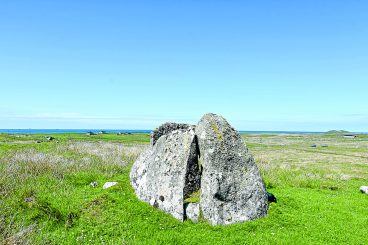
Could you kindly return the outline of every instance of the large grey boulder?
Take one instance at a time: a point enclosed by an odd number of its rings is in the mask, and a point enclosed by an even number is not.
[[[267,213],[268,205],[265,187],[257,167],[252,157],[238,132],[233,128],[229,124],[223,117],[213,114],[205,114],[196,127],[196,131],[202,164],[201,191],[200,204],[204,218],[214,225],[221,224],[228,224],[251,220],[265,216]]]
[[[192,128],[192,130],[194,126],[188,124],[170,123],[165,123],[163,124],[151,132],[150,136],[150,140],[151,146],[155,145],[155,144],[160,137],[164,135],[168,134],[175,130],[184,129],[188,129]]]
[[[133,165],[130,175],[131,183],[138,198],[172,215],[179,220],[183,221],[185,217],[184,204],[184,199],[192,193],[200,188],[200,179],[198,163],[198,156],[197,141],[193,127],[174,130],[161,135],[154,144],[149,147],[146,151],[141,154]]]

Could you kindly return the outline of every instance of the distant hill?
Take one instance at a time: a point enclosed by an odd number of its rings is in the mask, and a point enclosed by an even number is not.
[[[351,132],[344,130],[331,130],[329,131],[328,131],[324,134],[336,134],[341,135],[346,134],[350,134]]]

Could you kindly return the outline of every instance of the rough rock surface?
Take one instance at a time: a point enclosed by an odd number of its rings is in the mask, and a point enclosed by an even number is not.
[[[131,183],[138,198],[172,215],[179,220],[183,221],[185,217],[184,206],[184,199],[190,194],[200,188],[200,179],[198,165],[198,159],[197,144],[194,127],[188,127],[185,129],[174,130],[170,132],[165,131],[157,141],[138,157],[132,168],[130,175]]]
[[[152,131],[150,135],[151,136],[150,139],[151,146],[155,145],[158,139],[162,136],[170,133],[175,130],[192,128],[194,127],[188,124],[169,123],[164,123],[159,127]]]
[[[196,134],[198,138],[202,166],[201,191],[200,205],[205,219],[214,225],[219,224],[228,224],[251,220],[265,216],[267,214],[268,204],[265,187],[253,158],[246,148],[240,135],[223,117],[213,114],[205,114],[196,127]]]
[[[198,221],[200,213],[200,205],[197,203],[189,203],[186,207],[186,217],[192,221],[192,222],[197,223],[198,223]]]

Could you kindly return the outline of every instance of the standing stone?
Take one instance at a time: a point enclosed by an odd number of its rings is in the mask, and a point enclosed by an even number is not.
[[[197,140],[193,126],[186,129],[175,130],[161,135],[154,144],[149,147],[145,152],[141,154],[133,166],[130,175],[131,183],[138,198],[172,215],[179,220],[183,221],[185,217],[184,206],[184,199],[192,193],[200,188],[200,179],[198,163]]]
[[[265,216],[268,208],[266,190],[258,169],[253,158],[246,147],[239,133],[233,128],[229,124],[223,117],[213,114],[205,114],[196,127],[196,135],[197,133],[202,166],[201,193],[200,205],[205,219],[214,225],[221,224],[228,224],[251,220]]]

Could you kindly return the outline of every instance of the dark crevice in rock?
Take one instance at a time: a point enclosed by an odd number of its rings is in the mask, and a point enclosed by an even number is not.
[[[194,137],[193,142],[192,142],[189,156],[187,164],[186,174],[185,179],[185,183],[183,192],[184,198],[185,199],[190,196],[190,194],[194,193],[200,189],[200,182],[201,176],[200,171],[200,167],[198,163],[198,157],[199,153],[198,148],[199,150],[197,137]]]
[[[196,151],[199,159],[201,157],[200,148],[199,149],[198,138],[196,134],[194,137],[194,140],[196,144]]]
[[[201,173],[201,167],[199,163],[199,158],[200,154],[199,149],[197,136],[194,136],[193,141],[191,144],[190,152],[188,160],[187,165],[185,180],[184,191],[183,189],[184,200],[188,198],[192,198],[191,195],[199,194],[198,193],[200,189]],[[188,218],[193,220],[193,214],[194,216],[192,208],[189,215],[187,213],[187,209],[189,205],[194,205],[192,204],[184,201],[183,207],[184,209],[184,220],[188,219]]]
[[[187,218],[187,208],[189,204],[190,203],[184,203],[183,206],[184,207],[183,218],[185,220],[187,220],[188,216]]]

